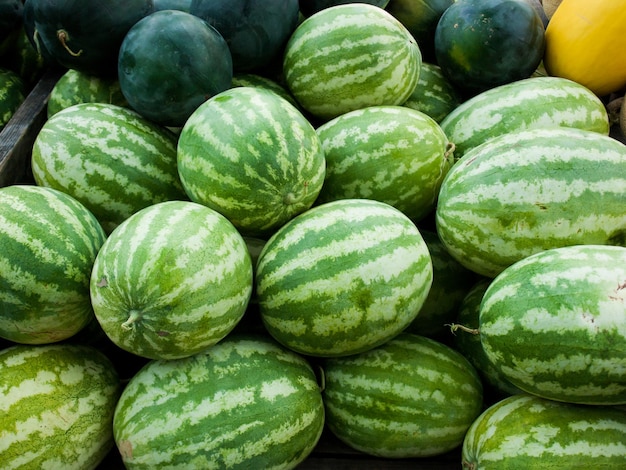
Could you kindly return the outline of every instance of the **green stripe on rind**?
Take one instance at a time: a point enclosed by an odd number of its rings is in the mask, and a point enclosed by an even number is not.
[[[21,469],[68,468],[84,469],[96,468],[114,444],[112,430],[113,414],[121,389],[119,379],[111,362],[97,350],[91,347],[62,344],[41,346],[17,345],[0,351],[0,430],[0,461],[4,470]]]
[[[404,26],[385,10],[372,5],[359,3],[339,5],[325,9],[306,19],[298,26],[287,43],[283,63],[283,70],[287,86],[301,106],[316,117],[326,120],[356,109],[374,105],[400,105],[407,99],[417,84],[421,62],[421,54],[415,40]]]
[[[626,452],[626,413],[613,407],[596,406],[592,407],[561,403],[523,394],[506,398],[489,407],[474,422],[468,431],[462,447],[463,468],[503,470],[508,469],[542,470],[548,468],[594,468],[623,469]]]
[[[16,185],[0,189],[0,336],[15,342],[33,344],[50,343],[65,339],[75,334],[87,324],[93,315],[89,294],[89,279],[94,260],[106,236],[102,228],[92,214],[76,200],[65,194],[52,189],[26,185]]]
[[[233,75],[232,86],[235,87],[243,86],[250,87],[257,87],[269,90],[274,92],[291,103],[296,109],[299,105],[295,99],[287,89],[279,82],[259,74],[240,72]]]
[[[128,103],[122,93],[117,77],[103,77],[85,74],[86,73],[73,69],[68,69],[59,79],[54,86],[50,94],[47,104],[47,117],[49,118],[58,112],[75,104],[96,102],[113,104],[127,107]]]
[[[295,351],[315,356],[338,356],[360,352],[379,345],[395,336],[415,318],[429,291],[432,281],[432,262],[426,245],[416,226],[401,212],[385,203],[362,199],[345,199],[317,206],[291,220],[270,238],[261,252],[257,265],[256,286],[262,319],[269,332],[279,341]]]
[[[422,62],[419,74],[418,82],[414,90],[409,97],[403,104],[403,106],[423,112],[439,123],[451,112],[461,104],[461,100],[456,89],[443,73],[440,67],[434,64]]]
[[[483,381],[487,392],[491,392],[491,395],[501,398],[521,392],[521,390],[510,382],[488,358],[483,348],[479,334],[462,329],[457,329],[454,333],[452,340],[453,347],[464,355],[476,369]],[[480,278],[467,293],[457,311],[457,316],[454,323],[466,329],[478,330],[479,326],[480,305],[483,297],[492,280],[488,278]]]
[[[482,385],[475,370],[463,356],[442,343],[417,335],[403,333],[381,346],[360,354],[340,358],[326,359],[324,366],[325,379],[324,400],[327,411],[326,423],[331,431],[343,441],[354,448],[372,455],[390,458],[420,457],[440,455],[459,446],[468,428],[482,410]]]
[[[243,316],[252,291],[252,265],[246,243],[233,226],[220,214],[202,205],[186,201],[168,201],[151,206],[131,216],[110,235],[99,252],[94,265],[91,280],[92,303],[97,319],[111,340],[123,349],[148,358],[169,359],[185,357],[210,347],[228,334]]]
[[[232,468],[285,469],[294,468],[309,455],[319,439],[324,423],[324,412],[321,393],[312,369],[302,357],[281,347],[266,337],[247,337],[236,335],[228,338],[203,353],[181,360],[151,362],[133,377],[125,389],[117,405],[114,422],[115,439],[127,469],[181,468],[206,470]]]
[[[34,142],[32,160],[33,174],[37,185],[55,188],[72,195],[93,212],[108,233],[129,216],[139,210],[152,204],[168,200],[188,199],[179,180],[176,163],[176,136],[171,132],[152,123],[130,109],[104,103],[84,103],[72,106],[57,113],[45,123]]]
[[[599,404],[626,404],[626,248],[600,245],[581,245],[548,250],[530,256],[508,268],[495,278],[485,293],[481,303],[479,325],[482,345],[487,356],[506,378],[523,390],[550,399],[576,403]]]
[[[553,127],[568,127],[584,129],[608,135],[609,131],[609,123],[607,111],[602,101],[588,89],[578,83],[559,77],[532,77],[496,87],[483,92],[464,102],[448,114],[441,124],[443,130],[456,147],[455,154],[457,159],[461,157],[470,149],[490,138],[517,130]]]
[[[603,244],[626,245],[626,214],[624,210],[624,189],[626,185],[626,146],[615,139],[595,132],[577,129],[549,128],[513,132],[491,139],[468,152],[449,171],[441,186],[436,213],[437,232],[452,255],[468,268],[486,276],[494,277],[506,267],[526,256],[545,249],[578,244]]]
[[[440,186],[453,161],[452,151],[448,147],[449,141],[437,123],[424,113],[401,106],[372,106],[344,114],[318,127],[317,132],[321,140],[327,164],[326,176],[317,203],[329,202],[337,199],[366,198],[384,202],[395,207],[412,220],[418,221],[434,209]]]
[[[210,98],[190,116],[182,130],[178,144],[178,169],[184,186],[191,199],[215,209],[226,217],[247,236],[265,236],[275,230],[294,216],[309,208],[314,202],[322,186],[325,173],[325,161],[319,138],[311,124],[294,106],[274,92],[256,87],[235,87]]]

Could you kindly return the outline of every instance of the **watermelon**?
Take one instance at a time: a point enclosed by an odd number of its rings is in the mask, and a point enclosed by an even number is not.
[[[418,82],[414,90],[409,97],[402,105],[425,113],[439,123],[451,112],[457,108],[461,103],[461,98],[460,94],[456,88],[447,78],[443,73],[438,65],[426,62],[422,62],[420,70]]]
[[[437,25],[443,13],[453,4],[455,0],[391,0],[386,8],[386,10],[401,22],[408,30],[416,40],[425,60],[436,63],[434,38]]]
[[[299,8],[301,13],[306,17],[310,16],[324,9],[341,4],[356,3],[349,0],[299,0]],[[368,3],[384,9],[389,4],[389,0],[366,0],[361,3]]]
[[[413,321],[428,295],[433,275],[431,258],[426,245],[418,229],[403,213],[383,202],[366,199],[343,199],[319,205],[299,215],[281,227],[265,244],[257,262],[255,283],[261,317],[269,333],[282,344],[297,352],[311,356],[334,357],[358,353],[380,345],[397,335]]]
[[[51,91],[47,103],[47,117],[49,118],[61,110],[76,104],[85,103],[107,103],[115,105],[128,107],[128,103],[122,93],[117,78],[95,76],[84,73],[74,69],[68,69],[58,80]]]
[[[545,28],[541,17],[528,0],[456,0],[441,14],[434,33],[434,43],[436,62],[452,83],[470,96],[495,87],[530,77],[542,61],[545,45]]]
[[[308,456],[318,441],[324,425],[324,409],[321,393],[312,368],[304,358],[280,346],[266,336],[232,335],[205,352],[183,359],[164,361],[151,361],[129,381],[116,407],[113,426],[115,440],[126,469],[182,468],[203,470],[239,468],[264,469],[293,469]]]
[[[449,113],[441,123],[442,130],[455,145],[455,159],[461,158],[465,152],[492,137],[517,130],[553,127],[571,127],[589,130],[608,135],[610,126],[607,111],[602,101],[588,89],[577,83],[563,78],[535,76],[489,89],[465,101]]]
[[[428,248],[431,257],[433,268],[433,281],[427,297],[417,316],[405,331],[436,339],[443,340],[449,336],[449,329],[447,325],[451,323],[456,319],[458,311],[465,297],[473,286],[478,276],[470,270],[466,268],[450,255],[434,230],[420,228],[420,232]]]
[[[179,137],[177,155],[178,169],[182,183],[191,200],[205,205],[223,214],[245,235],[264,238],[295,216],[313,205],[323,184],[326,164],[321,142],[314,128],[299,110],[278,94],[270,90],[258,87],[241,86],[232,88],[213,97],[201,105],[186,122]]]
[[[132,108],[148,119],[165,126],[181,127],[194,110],[208,98],[229,88],[233,73],[233,62],[228,46],[221,34],[211,25],[194,15],[180,10],[161,10],[150,14],[133,25],[125,36],[120,47],[117,68],[121,91]]]
[[[485,293],[480,306],[479,325],[481,343],[487,356],[504,377],[522,390],[545,398],[572,403],[591,404],[626,404],[626,247],[600,245],[577,245],[548,250],[532,255],[510,266],[494,279]]]
[[[89,74],[104,76],[114,76],[117,72],[118,53],[124,37],[135,23],[153,11],[153,0],[108,0],[104,9],[102,2],[98,0],[30,0],[29,15],[32,20],[33,32],[33,42],[44,46],[39,49],[43,54],[50,55],[57,63],[66,68],[77,69]]]
[[[166,201],[148,207],[132,215],[111,233],[97,255],[92,271],[90,289],[95,315],[108,337],[121,348],[140,356],[155,359],[172,359],[185,357],[204,350],[221,340],[233,329],[244,313],[252,291],[252,263],[245,241],[231,223],[215,211],[205,206],[187,201]]]
[[[382,8],[364,3],[348,3],[326,8],[305,19],[295,30],[286,45],[283,63],[284,78],[288,88],[303,108],[314,117],[322,121],[328,120],[350,111],[373,105],[399,105],[405,102],[416,86],[421,64],[421,53],[414,39],[402,24]]]
[[[27,185],[15,185],[0,188],[0,336],[18,343],[41,344],[56,342],[69,338],[86,326],[94,316],[89,295],[89,278],[95,258],[106,237],[105,233],[93,214],[71,196],[53,189]]]
[[[348,445],[362,452],[379,457],[396,458],[438,456],[460,446],[467,430],[482,410],[482,386],[476,371],[462,355],[448,346],[431,339],[408,333],[401,333],[397,337],[374,349],[351,356],[326,359],[324,365],[325,386],[323,397],[327,412],[326,423],[331,432]]]
[[[16,345],[0,350],[0,457],[3,469],[95,469],[114,446],[112,427],[115,407],[122,388],[119,378],[110,360],[94,347],[65,344],[49,345]]]
[[[317,128],[326,160],[326,175],[317,202],[322,203],[339,199],[366,198],[381,201],[393,206],[417,222],[434,209],[441,182],[453,163],[453,147],[437,123],[424,113],[402,106],[372,106],[346,113],[323,124]]]
[[[4,68],[0,68],[0,130],[2,130],[23,102],[24,102],[26,94],[26,89],[24,81],[14,71]]]
[[[624,189],[626,185],[626,145],[608,136],[588,130],[553,127],[512,132],[488,140],[465,154],[449,171],[441,186],[436,213],[437,232],[450,254],[466,267],[482,275],[493,277],[514,262],[539,251],[566,245],[589,244],[626,245],[626,214],[624,210]]]
[[[521,389],[511,383],[489,359],[484,350],[479,333],[479,324],[480,306],[482,299],[492,280],[488,278],[480,278],[467,292],[456,312],[457,314],[450,326],[453,334],[451,345],[468,359],[477,371],[483,383],[486,399],[497,400],[513,394],[522,393]]]
[[[138,210],[158,202],[188,199],[180,181],[176,164],[176,135],[127,108],[105,103],[80,103],[58,112],[45,122],[35,139],[32,151],[32,170],[35,181],[39,186],[50,187],[67,193],[83,203],[98,219],[108,234],[123,221]]]
[[[256,71],[266,66],[281,56],[284,46],[298,24],[299,18],[299,9],[298,0],[192,0],[189,10],[191,14],[203,19],[217,30],[225,40],[232,55],[233,69],[238,72],[247,71]]]
[[[233,75],[233,79],[231,85],[233,87],[243,86],[250,87],[257,87],[270,90],[278,94],[283,98],[290,102],[294,107],[299,107],[299,105],[295,99],[287,89],[280,83],[278,81],[256,73],[244,72],[238,72]]]
[[[555,402],[526,394],[519,394],[505,398],[486,409],[471,425],[464,440],[462,448],[462,467],[470,469],[481,468],[499,470],[512,469],[541,470],[549,468],[571,469],[576,468],[623,469],[626,452],[626,412],[612,407],[596,406],[592,407]]]

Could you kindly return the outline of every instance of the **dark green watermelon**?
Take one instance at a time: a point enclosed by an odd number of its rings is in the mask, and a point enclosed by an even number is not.
[[[545,46],[545,30],[541,17],[527,0],[458,0],[444,11],[437,25],[434,38],[436,59],[439,66],[452,83],[470,95],[501,85],[529,77],[536,70],[542,59]]]
[[[234,71],[252,71],[268,65],[278,56],[282,55],[284,46],[298,24],[299,20],[299,9],[298,0],[192,0],[189,12],[205,20],[219,31],[226,41],[231,51]]]
[[[0,55],[4,55],[9,50],[10,50],[15,41],[15,39],[22,24],[22,16],[23,4],[21,0],[0,0]]]
[[[124,39],[120,48],[118,66],[118,78],[122,93],[132,108],[150,120],[166,126],[181,127],[196,108],[210,97],[231,87],[233,73],[232,60],[228,46],[218,31],[202,19],[187,12],[176,10],[161,10],[148,15],[133,26]]]
[[[313,14],[326,8],[342,4],[353,3],[357,3],[351,0],[299,0],[299,7],[302,14],[306,17],[310,16]],[[363,0],[359,3],[368,3],[379,7],[384,8],[389,4],[389,0]]]
[[[34,34],[36,40],[62,66],[95,75],[114,75],[117,70],[117,57],[122,40],[130,28],[139,20],[153,11],[153,0],[108,0],[104,2],[100,0],[30,0],[34,24]]]
[[[167,10],[178,10],[188,12],[190,11],[191,1],[193,0],[153,0],[154,7],[154,11]]]

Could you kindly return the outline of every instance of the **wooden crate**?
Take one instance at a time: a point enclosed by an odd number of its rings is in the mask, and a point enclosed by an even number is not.
[[[48,97],[54,85],[64,71],[53,67],[45,72],[18,109],[0,133],[0,187],[21,183],[32,183],[33,181],[30,169],[30,161],[32,146],[37,134],[46,120],[47,104]]]

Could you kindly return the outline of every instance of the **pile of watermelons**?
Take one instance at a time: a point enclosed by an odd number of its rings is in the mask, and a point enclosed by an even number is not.
[[[293,468],[307,462],[325,431],[384,468],[384,458],[419,466],[420,460],[452,456],[461,468],[623,468],[626,464],[626,143],[626,4],[615,0],[398,0],[355,2],[339,0],[2,0],[0,10],[0,127],[6,124],[42,74],[52,70],[60,76],[47,101],[47,119],[34,141],[31,158],[32,182],[0,188],[0,466],[4,469],[84,469],[117,465],[135,469]]]

